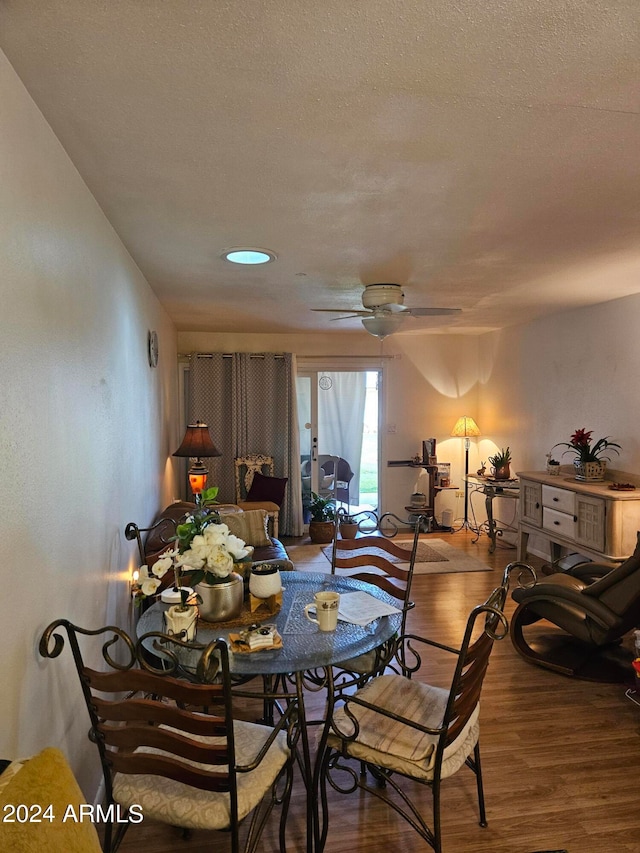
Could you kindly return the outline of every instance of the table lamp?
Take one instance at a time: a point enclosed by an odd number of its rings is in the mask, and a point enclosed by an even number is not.
[[[473,418],[468,416],[462,416],[456,421],[451,434],[452,437],[457,437],[464,438],[465,450],[464,501],[464,520],[460,529],[465,528],[471,529],[468,519],[468,503],[469,485],[467,481],[469,469],[469,459],[470,437],[477,437],[481,435],[479,428]]]
[[[201,494],[205,487],[209,471],[202,461],[202,457],[221,457],[221,453],[215,446],[211,438],[207,424],[197,420],[195,424],[188,425],[180,447],[171,455],[193,458],[194,462],[188,470],[188,475],[191,489],[195,497]]]

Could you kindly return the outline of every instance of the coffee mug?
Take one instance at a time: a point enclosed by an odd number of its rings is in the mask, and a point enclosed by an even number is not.
[[[316,623],[321,631],[336,631],[340,593],[323,591],[325,592],[319,592],[314,595],[314,602],[305,606],[304,613],[307,619],[312,622]],[[315,608],[317,618],[312,617],[309,612],[311,608]]]

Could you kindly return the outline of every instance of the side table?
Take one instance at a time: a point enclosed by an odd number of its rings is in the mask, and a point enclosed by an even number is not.
[[[502,532],[503,528],[498,525],[493,514],[493,502],[495,498],[509,498],[517,500],[520,494],[520,484],[517,479],[501,481],[469,475],[465,480],[474,492],[479,492],[485,496],[485,505],[487,517],[487,521],[476,528],[477,532],[476,542],[484,528],[490,540],[489,553],[495,552],[497,538]]]

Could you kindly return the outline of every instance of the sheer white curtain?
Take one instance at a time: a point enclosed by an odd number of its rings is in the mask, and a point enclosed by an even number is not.
[[[327,376],[331,380],[330,387],[324,388],[320,385],[318,392],[318,415],[319,453],[345,458],[355,473],[349,487],[350,504],[359,504],[360,471],[366,394],[366,371],[335,372],[323,371],[323,376]]]
[[[251,454],[273,455],[275,477],[289,477],[279,520],[281,534],[298,536],[303,534],[301,485],[299,473],[300,455],[295,384],[296,368],[295,354],[289,353],[193,353],[190,358],[190,371],[188,409],[189,423],[199,419],[208,424],[213,441],[222,453],[221,458],[204,459],[210,472],[209,483],[220,487],[219,501],[232,503],[235,499],[235,457]]]

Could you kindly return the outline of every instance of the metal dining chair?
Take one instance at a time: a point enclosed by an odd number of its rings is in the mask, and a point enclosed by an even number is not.
[[[353,539],[339,539],[340,524],[338,519],[335,524],[331,555],[331,574],[345,574],[378,587],[396,599],[398,608],[402,611],[401,634],[405,632],[407,614],[415,606],[410,596],[419,541],[419,525],[415,527],[411,544],[405,548],[400,544],[382,536],[364,536]],[[395,637],[390,642],[379,648],[336,665],[336,671],[344,670],[343,680],[347,685],[355,676],[360,685],[374,674],[384,669],[395,651]]]
[[[110,853],[117,849],[127,828],[139,815],[186,829],[204,829],[230,832],[232,853],[240,852],[240,827],[245,818],[250,822],[243,850],[258,851],[261,833],[274,804],[281,803],[279,850],[285,852],[285,828],[291,790],[294,747],[292,723],[296,713],[295,702],[287,706],[274,728],[235,719],[227,650],[225,642],[219,639],[206,646],[185,643],[175,637],[154,631],[135,642],[122,630],[113,626],[88,631],[61,619],[49,624],[40,639],[39,652],[45,658],[58,658],[65,644],[62,631],[66,632],[91,723],[89,738],[98,748],[105,782],[107,820],[103,848]],[[180,652],[186,648],[202,650],[196,670],[197,684],[180,677]],[[101,648],[105,672],[86,665],[82,648],[97,645]],[[150,664],[142,651],[152,642],[158,664]],[[116,805],[122,809],[129,822],[118,821],[114,832],[113,815]],[[100,656],[91,654],[92,662]]]
[[[442,781],[467,765],[476,777],[480,825],[487,826],[479,746],[479,700],[493,645],[508,634],[508,622],[503,612],[511,567],[507,567],[502,584],[492,592],[488,599],[470,612],[459,650],[409,633],[400,638],[394,658],[395,673],[379,674],[351,695],[342,691],[337,692],[319,768],[319,785],[323,818],[319,834],[318,850],[324,850],[329,828],[328,787],[344,795],[361,789],[385,802],[407,821],[437,853],[442,851],[440,808]],[[432,658],[436,648],[452,656],[453,674],[448,689],[434,686],[419,676],[423,656]],[[432,788],[433,826],[429,826],[410,782]]]

